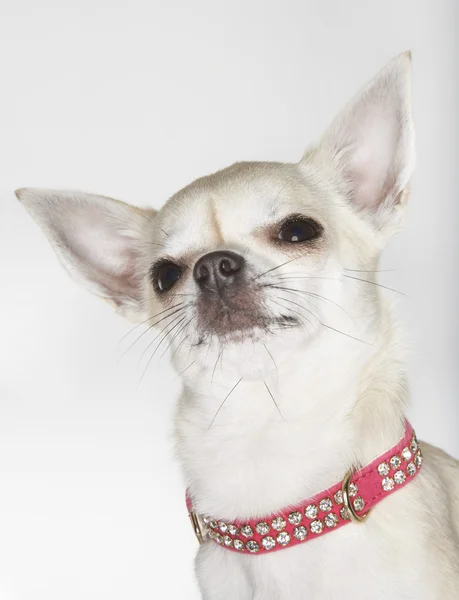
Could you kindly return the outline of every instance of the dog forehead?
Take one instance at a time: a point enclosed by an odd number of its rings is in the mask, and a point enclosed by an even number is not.
[[[312,204],[313,198],[307,191],[307,185],[295,165],[275,163],[239,163],[221,171],[195,181],[172,197],[161,211],[161,225],[168,232],[170,249],[176,253],[198,251],[205,247],[245,242],[247,238],[253,231],[286,215],[299,209],[301,204]]]

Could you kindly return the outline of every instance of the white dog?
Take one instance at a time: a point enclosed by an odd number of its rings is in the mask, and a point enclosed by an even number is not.
[[[335,119],[320,141],[308,149],[299,163],[239,163],[192,183],[170,199],[160,211],[136,208],[112,199],[82,193],[24,189],[16,194],[44,230],[61,261],[73,277],[96,294],[111,301],[120,313],[151,327],[151,351],[171,349],[174,364],[184,380],[176,418],[176,439],[187,484],[192,521],[198,537],[203,537],[195,565],[203,598],[210,600],[326,600],[443,600],[459,598],[459,464],[439,450],[423,444],[424,460],[404,415],[408,397],[405,372],[392,311],[376,281],[379,256],[388,238],[400,228],[407,199],[407,189],[414,166],[414,137],[410,105],[410,54],[402,54],[389,63]]]

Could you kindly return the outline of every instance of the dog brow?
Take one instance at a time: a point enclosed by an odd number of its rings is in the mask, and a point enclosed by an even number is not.
[[[221,229],[220,223],[218,219],[215,205],[215,201],[212,197],[209,200],[210,223],[213,228],[216,235],[217,240],[219,243],[223,243],[223,235]]]

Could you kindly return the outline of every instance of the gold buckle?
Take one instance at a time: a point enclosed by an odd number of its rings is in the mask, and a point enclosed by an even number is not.
[[[354,522],[361,523],[367,518],[370,513],[372,509],[368,510],[365,514],[358,515],[355,510],[350,500],[349,487],[354,470],[351,468],[347,473],[344,478],[342,482],[342,487],[343,503],[348,512],[349,516]]]
[[[189,515],[193,528],[195,534],[197,538],[200,545],[204,544],[204,536],[199,519],[198,515],[194,512],[190,512]]]

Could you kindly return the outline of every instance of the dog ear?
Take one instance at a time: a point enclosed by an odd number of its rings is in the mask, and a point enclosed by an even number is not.
[[[143,288],[148,267],[142,261],[142,242],[154,218],[154,210],[140,209],[106,197],[82,193],[36,189],[21,189],[16,191],[16,195],[43,230],[60,260],[72,278],[93,293],[112,302],[123,316],[136,320],[143,316],[144,308],[144,299]]]
[[[370,219],[377,229],[396,228],[400,221],[405,197],[404,191],[407,187],[415,165],[414,131],[411,113],[411,54],[407,52],[398,56],[386,65],[375,78],[366,85],[335,119],[312,154],[317,153],[328,162],[332,160],[339,185],[353,206]],[[306,153],[303,161],[307,161],[312,153]]]

